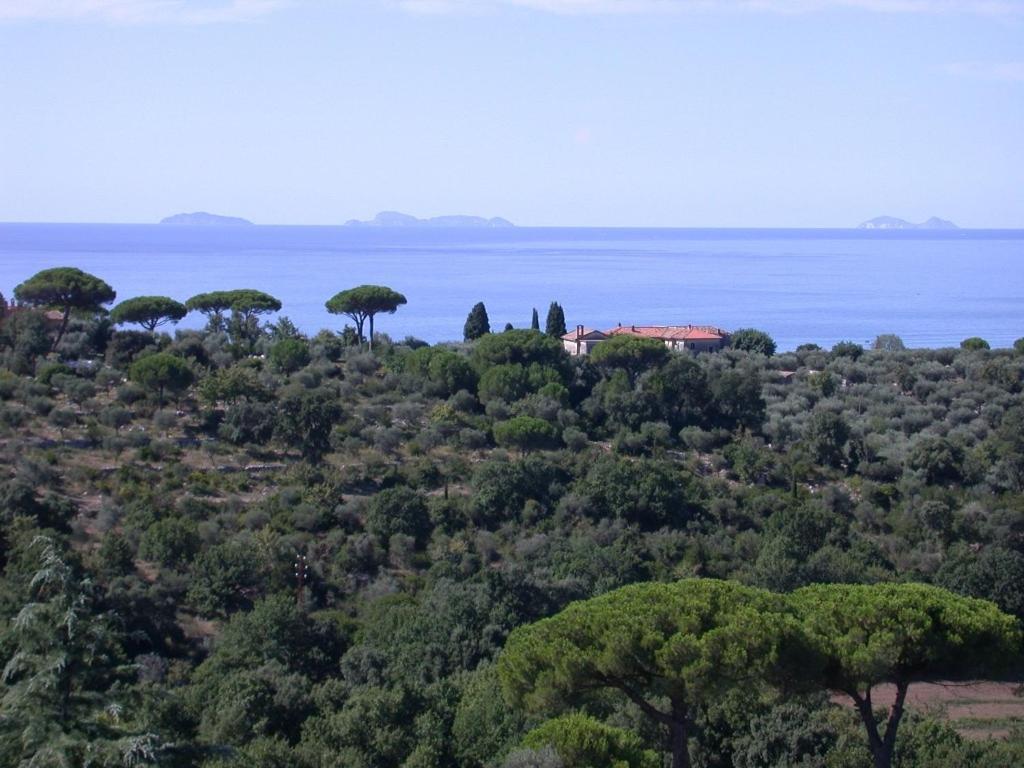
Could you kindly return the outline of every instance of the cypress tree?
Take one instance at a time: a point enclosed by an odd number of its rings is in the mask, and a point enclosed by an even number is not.
[[[540,330],[539,319],[539,315],[537,309],[533,308],[532,312],[531,327],[532,330]]]
[[[562,307],[556,302],[552,302],[547,315],[545,333],[559,338],[567,333],[564,311]]]
[[[479,302],[473,306],[469,313],[464,326],[464,340],[469,341],[474,340],[490,332],[489,318],[485,306],[483,302]]]

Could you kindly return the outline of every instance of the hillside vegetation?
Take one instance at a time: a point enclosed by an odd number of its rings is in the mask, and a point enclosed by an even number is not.
[[[0,764],[14,766],[169,766],[175,768],[509,768],[573,766],[1012,766],[1024,763],[1022,722],[1006,709],[978,739],[907,697],[908,712],[872,711],[871,687],[978,676],[1017,680],[1024,590],[1024,348],[906,350],[890,335],[869,351],[850,343],[767,356],[738,348],[692,358],[647,341],[617,342],[591,360],[566,356],[558,339],[531,329],[479,334],[473,342],[433,346],[376,333],[372,353],[354,327],[305,337],[284,316],[267,319],[280,302],[253,290],[201,295],[181,304],[144,296],[173,323],[187,308],[208,313],[207,330],[170,332],[138,302],[107,316],[112,291],[91,285],[103,295],[71,305],[59,329],[43,310],[64,306],[49,295],[0,319],[0,662]],[[149,332],[114,327],[110,317],[153,327]]]

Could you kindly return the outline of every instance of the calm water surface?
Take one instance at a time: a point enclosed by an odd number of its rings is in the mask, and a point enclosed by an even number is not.
[[[393,317],[379,317],[377,328],[399,338],[411,334],[432,342],[459,338],[467,312],[476,301],[485,301],[493,326],[527,327],[534,306],[544,318],[550,300],[564,305],[568,324],[604,328],[622,324],[711,324],[730,329],[752,326],[768,330],[785,350],[809,341],[828,346],[845,338],[865,344],[881,333],[898,333],[909,346],[953,346],[967,336],[980,335],[998,347],[1024,336],[1024,230],[962,230],[951,232],[870,232],[851,230],[756,230],[519,228],[506,230],[360,229],[337,227],[273,227],[215,228],[144,225],[0,224],[0,290],[9,298],[15,285],[41,268],[73,265],[104,278],[122,299],[144,294],[168,295],[181,300],[207,290],[252,287],[272,293],[284,302],[283,312],[305,331],[341,327],[343,319],[327,314],[323,302],[338,290],[364,283],[384,283],[404,293],[410,302]],[[202,316],[190,314],[179,327],[201,326]]]

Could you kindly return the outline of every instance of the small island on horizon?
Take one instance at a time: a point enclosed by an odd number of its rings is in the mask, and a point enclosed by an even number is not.
[[[344,226],[353,227],[382,227],[393,228],[416,227],[456,228],[508,228],[516,226],[511,222],[501,217],[486,218],[477,216],[457,215],[448,215],[422,219],[403,213],[392,211],[385,211],[378,213],[372,220],[359,220],[353,219],[346,222]]]
[[[958,225],[950,221],[933,216],[926,221],[918,224],[899,218],[888,216],[879,216],[859,224],[858,229],[909,230],[950,230],[959,229]]]
[[[194,226],[252,226],[253,222],[240,217],[223,216],[202,212],[195,212],[191,213],[180,213],[162,219],[159,224]]]

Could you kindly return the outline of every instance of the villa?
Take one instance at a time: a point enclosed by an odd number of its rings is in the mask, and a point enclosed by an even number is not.
[[[569,354],[574,356],[591,354],[595,345],[614,336],[627,335],[655,339],[662,342],[672,350],[685,351],[694,354],[721,350],[729,344],[729,332],[713,326],[698,326],[694,325],[678,326],[661,325],[657,326],[620,325],[607,331],[593,330],[578,324],[575,330],[561,337],[564,347]]]

